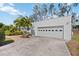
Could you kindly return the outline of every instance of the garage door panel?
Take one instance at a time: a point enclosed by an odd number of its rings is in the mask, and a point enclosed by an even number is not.
[[[45,36],[58,38],[63,38],[63,27],[45,27],[47,28],[43,27],[42,28],[38,28],[37,35],[40,36]]]

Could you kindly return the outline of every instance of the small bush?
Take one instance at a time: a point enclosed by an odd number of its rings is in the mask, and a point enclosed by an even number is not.
[[[6,32],[5,30],[5,35],[11,36],[12,35],[21,35],[22,33],[22,31],[17,30],[13,32],[10,32],[8,29]]]
[[[6,39],[5,38],[5,34],[4,30],[0,29],[0,40]]]
[[[28,38],[32,36],[32,34],[28,32],[24,31],[22,37],[24,38]]]
[[[14,40],[4,40],[0,41],[0,46],[1,46],[14,42]]]
[[[13,33],[8,30],[6,32],[5,30],[5,35],[9,35],[8,36],[15,34]]]
[[[18,30],[13,33],[16,35],[20,35],[24,32]]]

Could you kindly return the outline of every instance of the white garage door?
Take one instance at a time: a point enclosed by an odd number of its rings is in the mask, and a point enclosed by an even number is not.
[[[63,39],[64,37],[64,31],[63,26],[56,26],[52,27],[38,27],[37,35],[40,36],[52,37],[57,38]]]

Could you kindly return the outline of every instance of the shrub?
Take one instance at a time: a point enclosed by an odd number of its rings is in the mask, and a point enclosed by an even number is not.
[[[5,30],[5,35],[9,35],[7,36],[12,35],[15,33],[13,33],[8,30],[6,32]]]
[[[31,37],[33,35],[31,33],[24,31],[22,37],[27,38]]]
[[[11,32],[8,30],[4,32],[6,33],[5,34],[9,36],[14,35],[21,35],[22,33],[22,31],[17,30],[13,32]]]
[[[18,30],[13,33],[16,35],[20,35],[24,32]]]
[[[5,38],[5,34],[4,30],[0,28],[0,40],[4,40]]]
[[[14,42],[14,40],[10,40],[12,39],[8,40],[4,40],[0,41],[0,46],[1,46]]]

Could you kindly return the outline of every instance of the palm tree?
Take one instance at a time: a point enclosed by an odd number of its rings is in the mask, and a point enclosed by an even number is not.
[[[14,22],[15,26],[19,28],[20,31],[21,27],[26,28],[26,26],[28,31],[30,29],[32,25],[32,21],[31,18],[30,18],[26,16],[27,17],[23,17],[17,18]]]
[[[22,25],[25,29],[27,26],[27,30],[29,30],[32,26],[32,19],[26,16],[27,17],[22,17],[21,20],[22,24],[23,23]]]
[[[21,18],[22,17],[18,17],[14,22],[15,26],[19,29],[19,32],[22,25]]]
[[[26,23],[27,30],[29,30],[32,26],[32,22],[31,18],[27,18]]]

